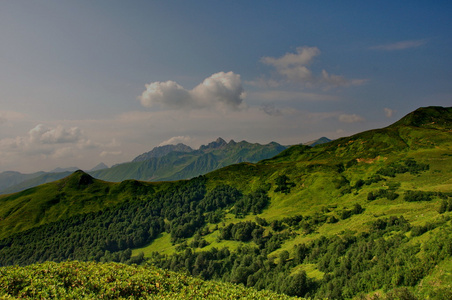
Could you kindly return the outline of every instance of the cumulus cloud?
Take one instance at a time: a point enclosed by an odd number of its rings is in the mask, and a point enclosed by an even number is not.
[[[297,47],[297,53],[287,53],[283,56],[278,58],[270,57],[264,57],[260,60],[266,64],[274,67],[279,74],[283,76],[288,80],[294,82],[298,82],[309,83],[315,80],[311,71],[307,67],[312,61],[314,57],[320,54],[320,50],[316,47]]]
[[[389,118],[391,118],[395,112],[395,111],[389,108],[384,108],[384,112],[386,117]]]
[[[281,57],[277,58],[271,57],[263,57],[260,61],[275,68],[278,75],[286,82],[290,82],[304,85],[309,87],[314,86],[322,86],[327,88],[334,87],[344,87],[363,84],[366,80],[360,79],[348,79],[339,75],[329,74],[326,70],[322,70],[321,75],[315,75],[309,66],[313,61],[316,56],[320,55],[320,50],[316,47],[298,47],[295,53],[287,53]],[[257,80],[253,85],[262,85],[262,79]],[[270,86],[275,86],[275,80],[268,80]]]
[[[239,75],[232,72],[220,72],[214,74],[207,78],[200,84],[191,90],[186,89],[180,85],[173,81],[159,82],[155,82],[145,85],[146,90],[138,97],[144,107],[157,107],[171,109],[193,109],[210,108],[219,109],[238,110],[243,107],[243,101],[245,94]]]
[[[56,158],[60,158],[69,156],[69,154],[74,154],[77,149],[85,149],[97,147],[97,144],[84,137],[82,130],[77,127],[65,128],[63,126],[59,125],[55,127],[48,127],[42,124],[40,124],[29,130],[27,135],[14,138],[8,138],[0,140],[0,153],[4,155],[10,154],[14,152],[25,154],[37,155],[37,154],[54,156]]]
[[[340,115],[339,116],[339,121],[345,123],[353,123],[362,122],[366,120],[362,117],[358,115],[354,114],[342,114]]]
[[[287,53],[283,56],[279,58],[267,57],[263,57],[261,61],[265,63],[274,66],[278,69],[283,69],[287,68],[291,66],[302,65],[308,65],[312,60],[316,56],[320,54],[320,50],[316,47],[297,47],[297,53]]]
[[[385,44],[370,47],[370,49],[377,50],[391,51],[398,50],[403,50],[407,49],[420,47],[426,43],[426,40],[407,40],[403,41],[400,41],[395,43]]]
[[[32,143],[36,143],[49,144],[72,143],[77,142],[82,139],[82,134],[81,130],[77,127],[72,127],[67,129],[59,125],[54,128],[49,128],[41,124],[39,124],[34,128],[29,131],[29,137]]]
[[[180,143],[186,144],[192,140],[192,138],[188,136],[177,136],[173,137],[169,138],[171,139],[166,140],[163,142],[159,144],[159,146],[170,145],[174,145]]]

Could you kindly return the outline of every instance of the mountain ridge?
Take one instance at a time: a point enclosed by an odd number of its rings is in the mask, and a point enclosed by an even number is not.
[[[120,163],[109,168],[103,162],[93,168],[86,171],[97,178],[116,182],[129,179],[152,181],[178,180],[192,178],[232,163],[237,163],[245,161],[255,162],[259,160],[268,158],[277,154],[286,148],[274,142],[264,145],[242,141],[238,143],[232,140],[228,143],[219,137],[214,141],[195,150],[188,146],[183,144],[159,146],[134,158],[131,162]],[[58,168],[59,172],[39,172],[31,174],[22,174],[18,172],[0,173],[0,193],[7,194],[18,192],[42,184],[63,178],[79,168],[74,167],[69,168]],[[210,163],[206,165],[201,163],[202,156],[211,151],[216,152],[210,159]]]
[[[142,160],[119,164],[112,167],[107,170],[102,170],[90,173],[95,177],[101,179],[115,182],[130,179],[149,181],[166,181],[192,178],[231,164],[242,162],[254,162],[274,156],[283,151],[286,147],[274,142],[264,145],[242,141],[238,143],[232,140],[228,144],[223,138],[218,138],[206,145],[202,145],[199,149],[185,152],[174,151],[170,151],[165,155]],[[141,154],[139,157],[144,158]]]
[[[133,162],[137,162],[146,160],[157,157],[156,158],[164,156],[172,152],[190,152],[194,150],[190,147],[182,143],[179,143],[175,145],[169,144],[171,145],[167,145],[155,147],[150,151],[142,154],[136,157],[131,161]]]

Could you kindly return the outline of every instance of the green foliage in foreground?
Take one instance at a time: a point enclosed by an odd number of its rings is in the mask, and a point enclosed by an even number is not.
[[[258,291],[238,285],[229,284],[211,281],[205,281],[178,273],[167,271],[150,266],[131,266],[115,263],[102,263],[69,261],[60,263],[49,262],[22,267],[6,267],[0,268],[0,297],[7,299],[21,298],[44,299],[170,299],[293,299],[293,298],[267,291]]]

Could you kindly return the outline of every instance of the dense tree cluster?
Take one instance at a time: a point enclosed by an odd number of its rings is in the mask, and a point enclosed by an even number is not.
[[[380,189],[378,190],[373,192],[369,192],[367,198],[367,200],[372,201],[381,198],[386,198],[389,200],[394,200],[398,198],[399,196],[399,194],[392,190],[388,189]]]
[[[237,201],[235,204],[234,210],[236,217],[242,217],[246,215],[251,212],[251,213],[256,214],[261,213],[264,208],[268,206],[270,199],[267,193],[267,188],[260,188],[246,195]]]
[[[265,189],[259,189],[247,195],[243,195],[236,189],[226,185],[218,186],[207,193],[204,178],[199,177],[188,181],[175,183],[170,189],[153,195],[148,195],[141,200],[135,199],[122,204],[99,212],[76,215],[70,218],[28,230],[9,237],[0,241],[0,265],[18,264],[23,265],[50,260],[59,261],[70,259],[85,260],[128,262],[140,262],[138,258],[131,258],[131,249],[141,247],[149,243],[164,231],[169,232],[173,243],[180,243],[185,239],[191,237],[209,222],[214,223],[219,222],[224,214],[224,209],[237,205],[236,210],[243,216],[250,212],[258,213],[270,202]],[[206,246],[206,241],[196,240],[193,246],[200,247]],[[128,188],[140,188],[139,186],[126,182]]]
[[[28,230],[9,237],[0,241],[0,265],[18,264],[23,265],[50,260],[59,261],[70,259],[86,260],[127,262],[130,258],[131,253],[130,249],[144,246],[165,230],[171,233],[174,240],[185,237],[192,236],[194,232],[205,224],[204,217],[199,211],[193,210],[206,193],[204,179],[200,177],[190,181],[177,184],[170,189],[144,200],[128,201],[116,207],[93,213],[77,215],[67,219]]]
[[[276,185],[275,192],[280,192],[286,194],[290,193],[291,188],[295,186],[295,184],[294,183],[289,181],[289,178],[285,175],[281,175],[276,178],[275,183]]]
[[[401,163],[396,162],[392,163],[385,167],[380,169],[377,173],[377,174],[390,177],[394,177],[398,174],[401,174],[409,172],[411,174],[417,174],[423,171],[425,171],[429,170],[429,166],[428,164],[418,163],[412,158],[408,158]]]

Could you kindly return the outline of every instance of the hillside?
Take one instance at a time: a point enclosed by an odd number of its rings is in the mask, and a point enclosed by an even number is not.
[[[0,191],[1,194],[10,194],[22,191],[43,184],[55,181],[63,178],[71,174],[72,172],[49,173],[43,172],[35,172],[37,173],[27,174],[29,176],[20,176],[21,180],[20,178],[15,184],[10,184]],[[23,175],[25,174],[20,174]]]
[[[161,185],[152,185],[148,183],[129,180],[119,183],[111,183],[98,180],[80,170],[62,179],[10,195],[0,196],[0,238],[15,232],[21,232],[28,229],[80,214],[102,210],[132,198],[136,199],[154,193]]]
[[[166,269],[185,272],[202,278],[242,284],[259,290],[268,289],[281,293],[306,297],[340,299],[360,298],[405,299],[450,299],[452,295],[452,178],[452,108],[429,107],[418,109],[388,127],[364,132],[312,147],[302,145],[292,146],[273,158],[254,163],[234,164],[186,181],[155,183],[128,181],[120,184],[99,181],[80,171],[65,179],[16,194],[0,197],[0,225],[2,230],[0,244],[0,265],[20,264],[24,265],[48,260],[63,261],[68,259],[147,263]],[[65,191],[56,189],[63,182],[72,182]],[[46,207],[32,218],[25,218],[42,207]],[[64,201],[50,201],[61,196],[64,191]],[[69,204],[71,214],[63,213]]]
[[[0,173],[0,194],[9,194],[22,191],[29,188],[61,179],[69,175],[78,169],[74,167],[68,168],[57,168],[49,172],[44,172],[42,171],[29,174],[23,174],[19,172],[8,171]],[[104,163],[100,163],[87,172],[95,171],[103,169],[108,168]]]

